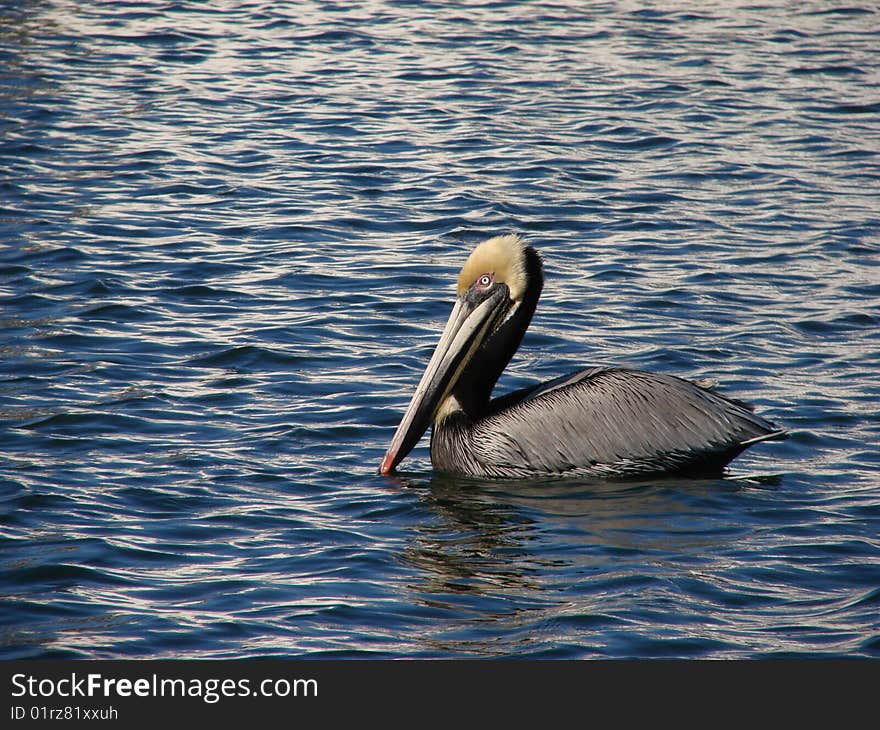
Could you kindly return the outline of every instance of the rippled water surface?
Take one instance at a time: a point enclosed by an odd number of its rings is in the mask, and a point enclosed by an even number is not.
[[[880,16],[874,3],[414,2],[24,2],[0,4],[0,657],[663,657],[880,656]],[[432,474],[425,439],[391,480],[375,470],[450,309],[457,271],[473,244],[498,232],[521,232],[546,258],[547,285],[531,329],[499,388],[509,389],[596,363],[619,363],[695,378],[710,378],[792,432],[789,441],[759,445],[736,460],[724,480],[643,483],[473,483]]]

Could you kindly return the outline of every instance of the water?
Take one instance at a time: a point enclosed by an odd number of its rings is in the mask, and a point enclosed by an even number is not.
[[[0,5],[0,418],[2,422],[0,593],[0,654],[3,658],[254,657],[739,657],[880,655],[880,59],[877,10],[871,3],[590,3],[129,3],[21,2]],[[508,389],[598,363],[619,363],[691,377],[710,377],[793,432],[785,443],[760,445],[738,458],[726,480],[645,483],[472,483],[431,474],[425,439],[392,480],[376,475],[379,461],[450,309],[457,271],[473,244],[498,232],[520,232],[545,255],[548,281],[536,318],[500,389]]]

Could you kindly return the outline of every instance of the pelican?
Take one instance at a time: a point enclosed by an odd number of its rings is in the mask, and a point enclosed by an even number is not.
[[[483,242],[472,251],[458,277],[456,302],[442,335],[382,461],[379,472],[390,475],[433,423],[430,451],[434,470],[465,476],[489,479],[505,478],[578,477],[626,478],[668,474],[703,476],[718,475],[733,458],[757,442],[786,438],[787,432],[754,413],[750,404],[723,396],[699,384],[678,377],[619,367],[594,367],[491,399],[495,383],[517,350],[533,316],[544,283],[540,254],[516,235],[502,235]]]

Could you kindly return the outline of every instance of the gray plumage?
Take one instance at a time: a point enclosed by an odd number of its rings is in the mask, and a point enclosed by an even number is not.
[[[431,461],[438,470],[489,478],[529,478],[549,475],[606,477],[623,477],[665,473],[716,474],[736,455],[758,441],[784,438],[786,433],[752,412],[749,407],[677,377],[621,368],[592,368],[542,385],[517,400],[506,396],[491,402],[488,415],[473,421],[463,411],[434,426],[431,442]]]

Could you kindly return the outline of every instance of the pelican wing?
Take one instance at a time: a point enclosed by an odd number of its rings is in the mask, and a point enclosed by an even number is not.
[[[550,382],[530,392],[518,402],[491,413],[474,424],[470,449],[487,475],[547,473],[612,475],[719,468],[755,441],[785,437],[783,432],[744,405],[685,380],[667,375],[620,368],[593,368]]]

